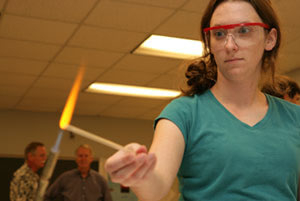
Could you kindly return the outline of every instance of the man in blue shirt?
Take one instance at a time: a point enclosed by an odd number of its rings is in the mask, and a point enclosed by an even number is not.
[[[99,173],[94,170],[90,169],[90,165],[93,160],[92,150],[90,146],[85,144],[79,146],[76,150],[76,161],[78,168],[66,172],[59,176],[56,180],[49,188],[46,193],[45,197],[45,201],[49,201],[54,200],[59,197],[66,201],[96,201],[100,200],[105,201],[112,201],[111,195],[106,181]]]

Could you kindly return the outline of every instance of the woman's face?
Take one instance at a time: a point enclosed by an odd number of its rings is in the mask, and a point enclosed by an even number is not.
[[[218,69],[218,78],[223,77],[229,80],[242,80],[255,78],[259,79],[262,61],[262,57],[265,50],[268,50],[268,36],[266,33],[264,28],[260,26],[250,26],[248,30],[241,27],[236,27],[232,29],[226,29],[226,38],[220,39],[216,35],[220,36],[220,33],[210,33],[210,38],[211,52],[214,56]],[[243,1],[229,1],[220,4],[213,13],[210,23],[210,27],[246,23],[262,23],[262,21],[251,4]],[[242,34],[249,32],[246,36]]]

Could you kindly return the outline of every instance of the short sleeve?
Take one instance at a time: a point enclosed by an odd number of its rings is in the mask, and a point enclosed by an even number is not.
[[[190,97],[182,97],[174,100],[166,106],[157,118],[155,119],[154,124],[154,128],[155,130],[157,124],[160,119],[167,119],[173,122],[180,130],[183,135],[186,143],[187,141],[188,135],[192,117],[191,110],[191,106],[192,106]]]

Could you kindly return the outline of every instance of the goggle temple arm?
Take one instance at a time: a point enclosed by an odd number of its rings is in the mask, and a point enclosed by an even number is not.
[[[239,26],[260,26],[267,29],[271,28],[269,26],[269,25],[262,23],[242,23],[238,24],[234,24],[224,25],[216,26],[212,27],[204,28],[204,33],[206,33],[212,30],[221,29],[232,29]]]

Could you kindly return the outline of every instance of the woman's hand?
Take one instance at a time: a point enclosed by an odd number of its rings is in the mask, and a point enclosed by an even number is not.
[[[148,153],[147,149],[145,146],[135,143],[127,144],[124,149],[120,150],[113,155],[109,158],[107,160],[105,164],[105,169],[109,174],[113,182],[122,184],[123,186],[127,186],[131,187],[133,186],[137,186],[141,181],[146,180],[149,175],[154,168],[156,163],[156,157],[154,153]]]

